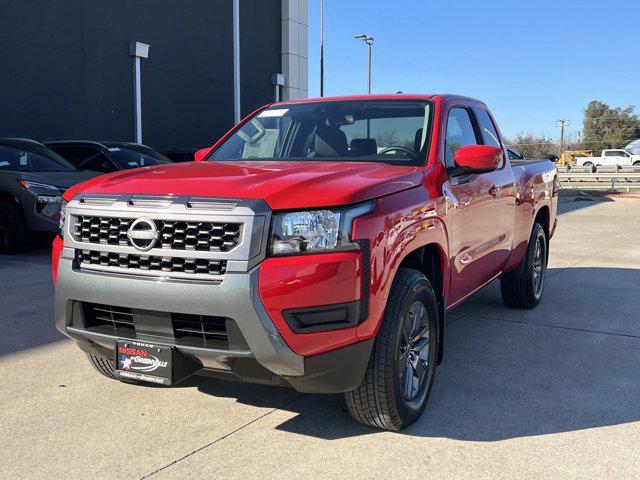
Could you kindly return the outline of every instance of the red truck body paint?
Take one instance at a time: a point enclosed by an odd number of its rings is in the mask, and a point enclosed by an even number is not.
[[[303,100],[281,104],[321,101],[354,100],[430,100],[434,107],[426,165],[419,167],[348,161],[251,161],[183,163],[118,172],[95,178],[69,190],[65,195],[68,200],[78,193],[105,194],[152,194],[264,199],[274,211],[342,206],[370,200],[376,200],[374,211],[355,220],[352,238],[370,245],[369,283],[363,287],[369,297],[367,318],[356,327],[317,333],[295,334],[282,318],[282,311],[291,308],[346,302],[361,299],[364,262],[362,251],[268,258],[260,265],[259,285],[260,295],[271,319],[291,350],[301,355],[312,356],[374,337],[380,325],[393,279],[402,262],[415,250],[427,246],[435,252],[442,272],[441,297],[446,300],[445,309],[450,310],[496,277],[517,267],[523,259],[535,218],[544,220],[547,232],[552,235],[556,225],[557,191],[557,172],[548,162],[511,164],[502,141],[503,164],[498,170],[474,175],[465,183],[450,182],[444,162],[445,152],[444,139],[448,113],[452,107],[487,108],[483,103],[469,98],[449,95],[375,95]],[[53,280],[63,243],[58,237],[53,244]],[[211,147],[212,152],[244,123],[245,119]]]

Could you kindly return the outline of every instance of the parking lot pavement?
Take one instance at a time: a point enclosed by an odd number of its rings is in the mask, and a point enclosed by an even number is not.
[[[46,250],[15,257],[0,257],[0,426],[0,477],[7,478],[242,478],[393,478],[409,476],[444,478],[640,478],[640,321],[640,203],[566,201],[561,206],[560,226],[553,241],[545,294],[541,306],[531,311],[515,311],[502,306],[496,282],[449,315],[445,361],[439,369],[427,413],[413,426],[403,433],[379,432],[352,422],[339,396],[301,395],[292,390],[197,378],[172,389],[130,386],[97,376],[76,347],[54,330],[52,323],[52,291]]]

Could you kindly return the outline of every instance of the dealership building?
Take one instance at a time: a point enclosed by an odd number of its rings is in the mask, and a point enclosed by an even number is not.
[[[24,137],[42,141],[62,139],[90,139],[120,141],[139,141],[161,150],[207,146],[232,126],[238,118],[275,98],[289,99],[307,97],[308,45],[307,41],[308,9],[307,0],[190,0],[184,3],[173,0],[23,0],[4,4],[0,18],[0,137]]]

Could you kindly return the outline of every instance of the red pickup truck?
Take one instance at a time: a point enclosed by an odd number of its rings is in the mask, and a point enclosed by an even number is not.
[[[483,102],[454,95],[384,95],[300,100],[269,105],[254,112],[209,149],[199,152],[197,162],[148,167],[97,177],[65,192],[59,235],[53,246],[53,276],[56,284],[55,317],[57,329],[77,341],[99,373],[124,381],[173,385],[194,373],[291,386],[301,392],[344,393],[350,412],[360,423],[397,431],[417,420],[425,409],[436,370],[444,355],[445,314],[492,280],[500,278],[502,297],[509,307],[530,309],[541,300],[551,235],[556,226],[558,184],[556,168],[548,161],[510,161],[497,125]]]

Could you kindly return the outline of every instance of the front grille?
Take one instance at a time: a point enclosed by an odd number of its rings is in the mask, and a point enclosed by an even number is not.
[[[228,252],[237,246],[240,241],[241,224],[233,223],[186,221],[153,220],[159,232],[158,248],[174,250],[190,250],[212,252]],[[77,241],[97,244],[127,246],[131,246],[126,233],[135,219],[125,218],[90,216],[76,216],[74,235]]]
[[[80,269],[84,266],[90,266],[113,267],[132,270],[155,272],[195,274],[200,274],[204,276],[222,276],[226,271],[227,262],[223,260],[214,260],[198,258],[187,258],[152,256],[111,252],[104,252],[89,250],[76,250],[76,256]]]
[[[84,327],[91,330],[101,333],[116,336],[131,336],[135,334],[134,319],[132,310],[128,308],[89,303],[83,303],[84,319]]]
[[[171,315],[176,344],[188,345],[209,348],[228,348],[228,339],[226,323],[227,319],[223,317],[200,315],[174,313]]]

